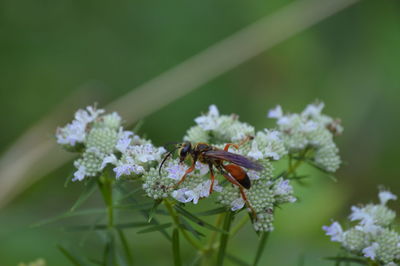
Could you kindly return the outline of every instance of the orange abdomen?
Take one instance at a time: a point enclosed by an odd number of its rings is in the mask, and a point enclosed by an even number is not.
[[[240,167],[234,164],[230,164],[226,165],[223,165],[223,168],[234,178],[241,184],[244,188],[249,189],[251,185],[250,180],[246,172]]]

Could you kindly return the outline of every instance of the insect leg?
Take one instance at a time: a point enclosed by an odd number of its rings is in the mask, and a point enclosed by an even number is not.
[[[194,159],[192,164],[190,168],[187,169],[182,177],[179,182],[175,184],[175,187],[179,186],[182,182],[184,182],[185,179],[188,174],[194,171],[195,167],[195,166],[197,159]]]
[[[232,146],[236,148],[237,149],[239,149],[239,145],[231,143],[227,143],[224,148],[224,151],[228,151],[230,146]]]
[[[210,195],[212,193],[215,179],[215,177],[213,169],[213,166],[210,162],[209,164],[209,168],[211,179],[211,183],[209,191]]]
[[[240,149],[238,148],[243,145],[249,141],[254,139],[254,137],[252,136],[248,136],[242,140],[239,144],[227,143],[224,148],[224,151],[228,151],[230,146],[232,146],[236,148],[236,149]]]
[[[256,213],[255,211],[249,202],[245,193],[244,190],[243,186],[235,179],[231,176],[225,172],[221,170],[220,170],[222,175],[230,182],[235,185],[239,187],[239,190],[242,198],[247,206],[251,211],[253,218],[256,218]]]

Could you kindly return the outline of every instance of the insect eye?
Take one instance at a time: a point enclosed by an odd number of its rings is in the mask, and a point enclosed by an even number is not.
[[[179,156],[180,154],[180,157],[186,157],[187,153],[187,149],[183,148],[180,150]]]

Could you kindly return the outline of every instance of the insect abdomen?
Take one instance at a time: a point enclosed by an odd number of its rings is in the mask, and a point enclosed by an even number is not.
[[[230,164],[226,165],[223,165],[224,169],[244,187],[244,188],[248,189],[251,187],[251,183],[249,178],[246,172],[240,167],[234,164]]]

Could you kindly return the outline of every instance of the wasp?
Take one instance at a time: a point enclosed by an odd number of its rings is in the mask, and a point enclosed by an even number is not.
[[[187,141],[176,145],[176,147],[165,156],[159,167],[159,173],[161,174],[162,167],[166,160],[178,149],[179,162],[182,163],[189,157],[192,162],[190,167],[186,170],[184,174],[176,185],[177,186],[183,182],[189,173],[193,172],[197,161],[204,164],[208,165],[211,179],[210,194],[212,193],[215,179],[215,170],[224,177],[231,183],[238,187],[242,198],[255,216],[255,211],[249,203],[244,190],[251,188],[251,183],[249,177],[243,168],[258,171],[262,170],[263,166],[251,160],[244,156],[237,154],[228,151],[230,146],[232,146],[238,149],[240,144],[239,145],[231,143],[225,145],[224,149],[220,149],[206,143],[199,143],[193,144]]]

